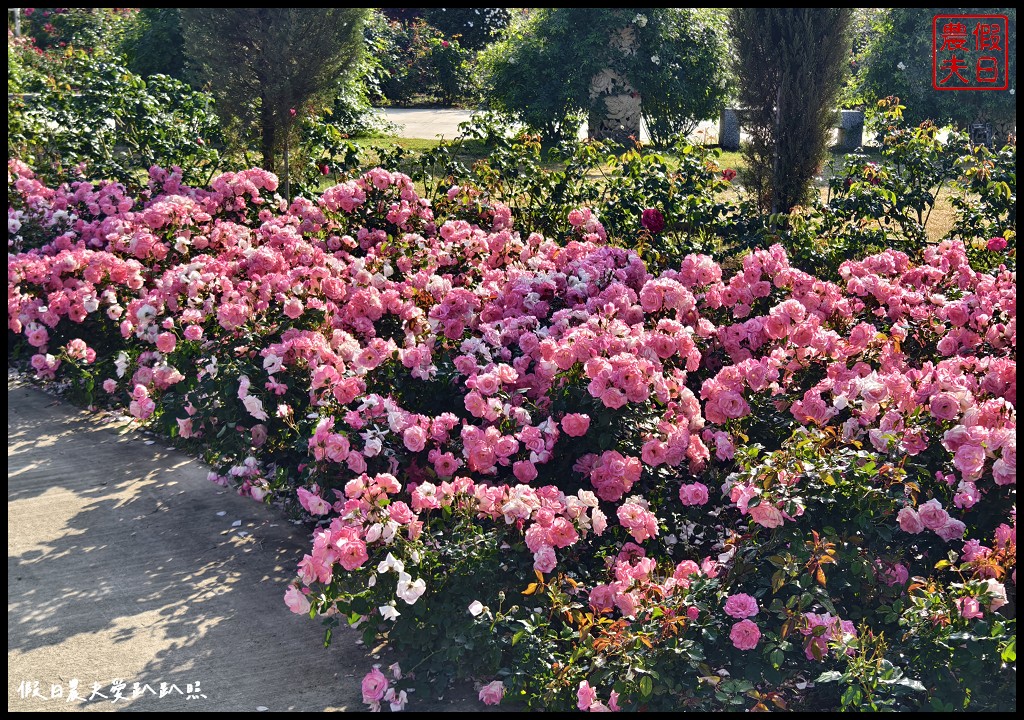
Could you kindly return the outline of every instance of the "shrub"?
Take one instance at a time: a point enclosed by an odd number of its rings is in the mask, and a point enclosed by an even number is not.
[[[32,73],[22,73],[18,90],[30,94],[9,100],[8,127],[8,154],[22,156],[45,169],[44,180],[54,184],[87,176],[120,181],[134,190],[145,184],[145,169],[153,165],[179,166],[188,182],[206,182],[216,168],[219,156],[214,148],[220,129],[213,111],[211,97],[167,76],[154,76],[145,81],[116,62],[107,61],[80,51],[69,50],[59,55],[35,55],[31,49],[13,51],[20,57],[34,58]]]
[[[381,16],[374,22],[371,42],[379,48],[382,77],[378,85],[382,98],[388,103],[407,104],[426,101],[436,101],[447,105],[463,101],[476,92],[470,68],[472,53],[460,43],[458,38],[444,33],[420,18],[405,22],[394,20],[388,21]]]

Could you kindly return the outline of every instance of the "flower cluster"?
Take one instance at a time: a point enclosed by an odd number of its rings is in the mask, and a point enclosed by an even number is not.
[[[645,645],[727,634],[734,653],[772,656],[791,632],[805,636],[804,659],[817,661],[855,632],[846,609],[808,594],[800,573],[823,587],[837,551],[816,532],[826,525],[820,488],[844,488],[844,481],[807,463],[737,472],[756,442],[773,449],[804,435],[860,451],[855,471],[874,475],[874,488],[850,494],[883,544],[848,556],[891,597],[954,541],[981,577],[1002,580],[1014,570],[1008,524],[993,529],[1015,497],[1015,273],[1004,267],[989,275],[972,270],[960,242],[929,247],[917,263],[895,250],[842,264],[839,283],[823,281],[792,267],[780,245],[751,251],[731,275],[707,255],[689,254],[677,268],[653,275],[635,252],[610,245],[593,211],[582,207],[566,217],[567,243],[512,232],[507,209],[494,205],[479,224],[438,217],[407,176],[378,168],[329,188],[317,199],[281,200],[274,175],[257,170],[220,175],[208,189],[186,188],[176,174],[153,167],[149,192],[131,199],[115,184],[42,187],[23,163],[9,162],[11,242],[27,227],[53,228],[49,243],[9,258],[9,327],[41,379],[72,372],[99,379],[107,398],[186,441],[209,443],[224,465],[214,477],[255,498],[292,501],[317,528],[284,600],[294,612],[364,623],[402,644],[449,595],[459,598],[485,545],[508,574],[485,600],[522,590],[512,568],[561,579],[572,591],[546,595],[551,602],[577,602],[564,622],[614,648],[632,628],[651,626]],[[362,681],[365,703],[401,709],[406,699],[377,668]],[[577,698],[580,709],[615,709],[626,700],[625,687],[598,692],[584,677]],[[790,584],[798,589],[799,613],[771,598]],[[479,692],[484,703],[498,703],[508,688],[496,679]],[[755,582],[759,552],[779,571]],[[862,535],[838,515],[829,532]],[[643,214],[649,232],[665,221],[653,207]],[[980,611],[967,598],[960,604],[963,618]],[[472,189],[452,188],[451,203]]]

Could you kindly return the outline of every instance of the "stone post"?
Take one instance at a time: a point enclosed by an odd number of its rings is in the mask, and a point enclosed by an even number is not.
[[[739,114],[737,108],[724,108],[721,113],[720,117],[719,134],[718,144],[722,150],[733,151],[739,150],[740,146],[740,127]]]
[[[837,143],[834,149],[839,151],[852,152],[863,145],[864,115],[863,111],[847,110],[841,110],[837,137]]]

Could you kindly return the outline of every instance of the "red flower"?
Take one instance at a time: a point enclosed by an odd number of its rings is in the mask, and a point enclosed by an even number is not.
[[[730,182],[735,178],[737,174],[735,170],[731,168],[727,168],[722,172],[722,176],[725,181]]]
[[[665,220],[661,211],[655,208],[648,208],[643,211],[641,219],[641,223],[642,227],[653,233],[659,233],[665,228]]]
[[[321,170],[322,174],[326,176],[330,174],[330,169],[328,165],[324,164],[321,168]]]
[[[443,40],[440,45],[444,48],[448,48],[450,45],[450,44],[447,40]]]

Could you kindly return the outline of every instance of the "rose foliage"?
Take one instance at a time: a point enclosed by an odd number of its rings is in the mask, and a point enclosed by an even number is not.
[[[177,174],[153,167],[148,190],[132,197],[118,184],[43,186],[24,163],[11,160],[8,185],[19,233],[51,238],[39,248],[8,257],[9,353],[99,403],[101,397],[206,454],[218,469],[211,478],[259,501],[288,503],[312,524],[312,542],[284,596],[291,609],[334,626],[346,622],[403,653],[406,673],[371,670],[361,687],[368,706],[402,709],[413,686],[440,693],[456,674],[479,680],[481,701],[557,709],[1003,709],[1015,707],[1016,278],[1013,269],[974,270],[960,240],[928,246],[917,258],[892,250],[842,263],[835,283],[793,268],[781,246],[754,249],[730,272],[700,253],[654,275],[634,251],[610,245],[594,211],[578,207],[550,237],[515,232],[509,210],[499,202],[465,204],[459,187],[432,205],[420,199],[409,177],[377,168],[289,206],[275,194],[277,178],[259,169],[221,175],[207,188],[186,187]]]

